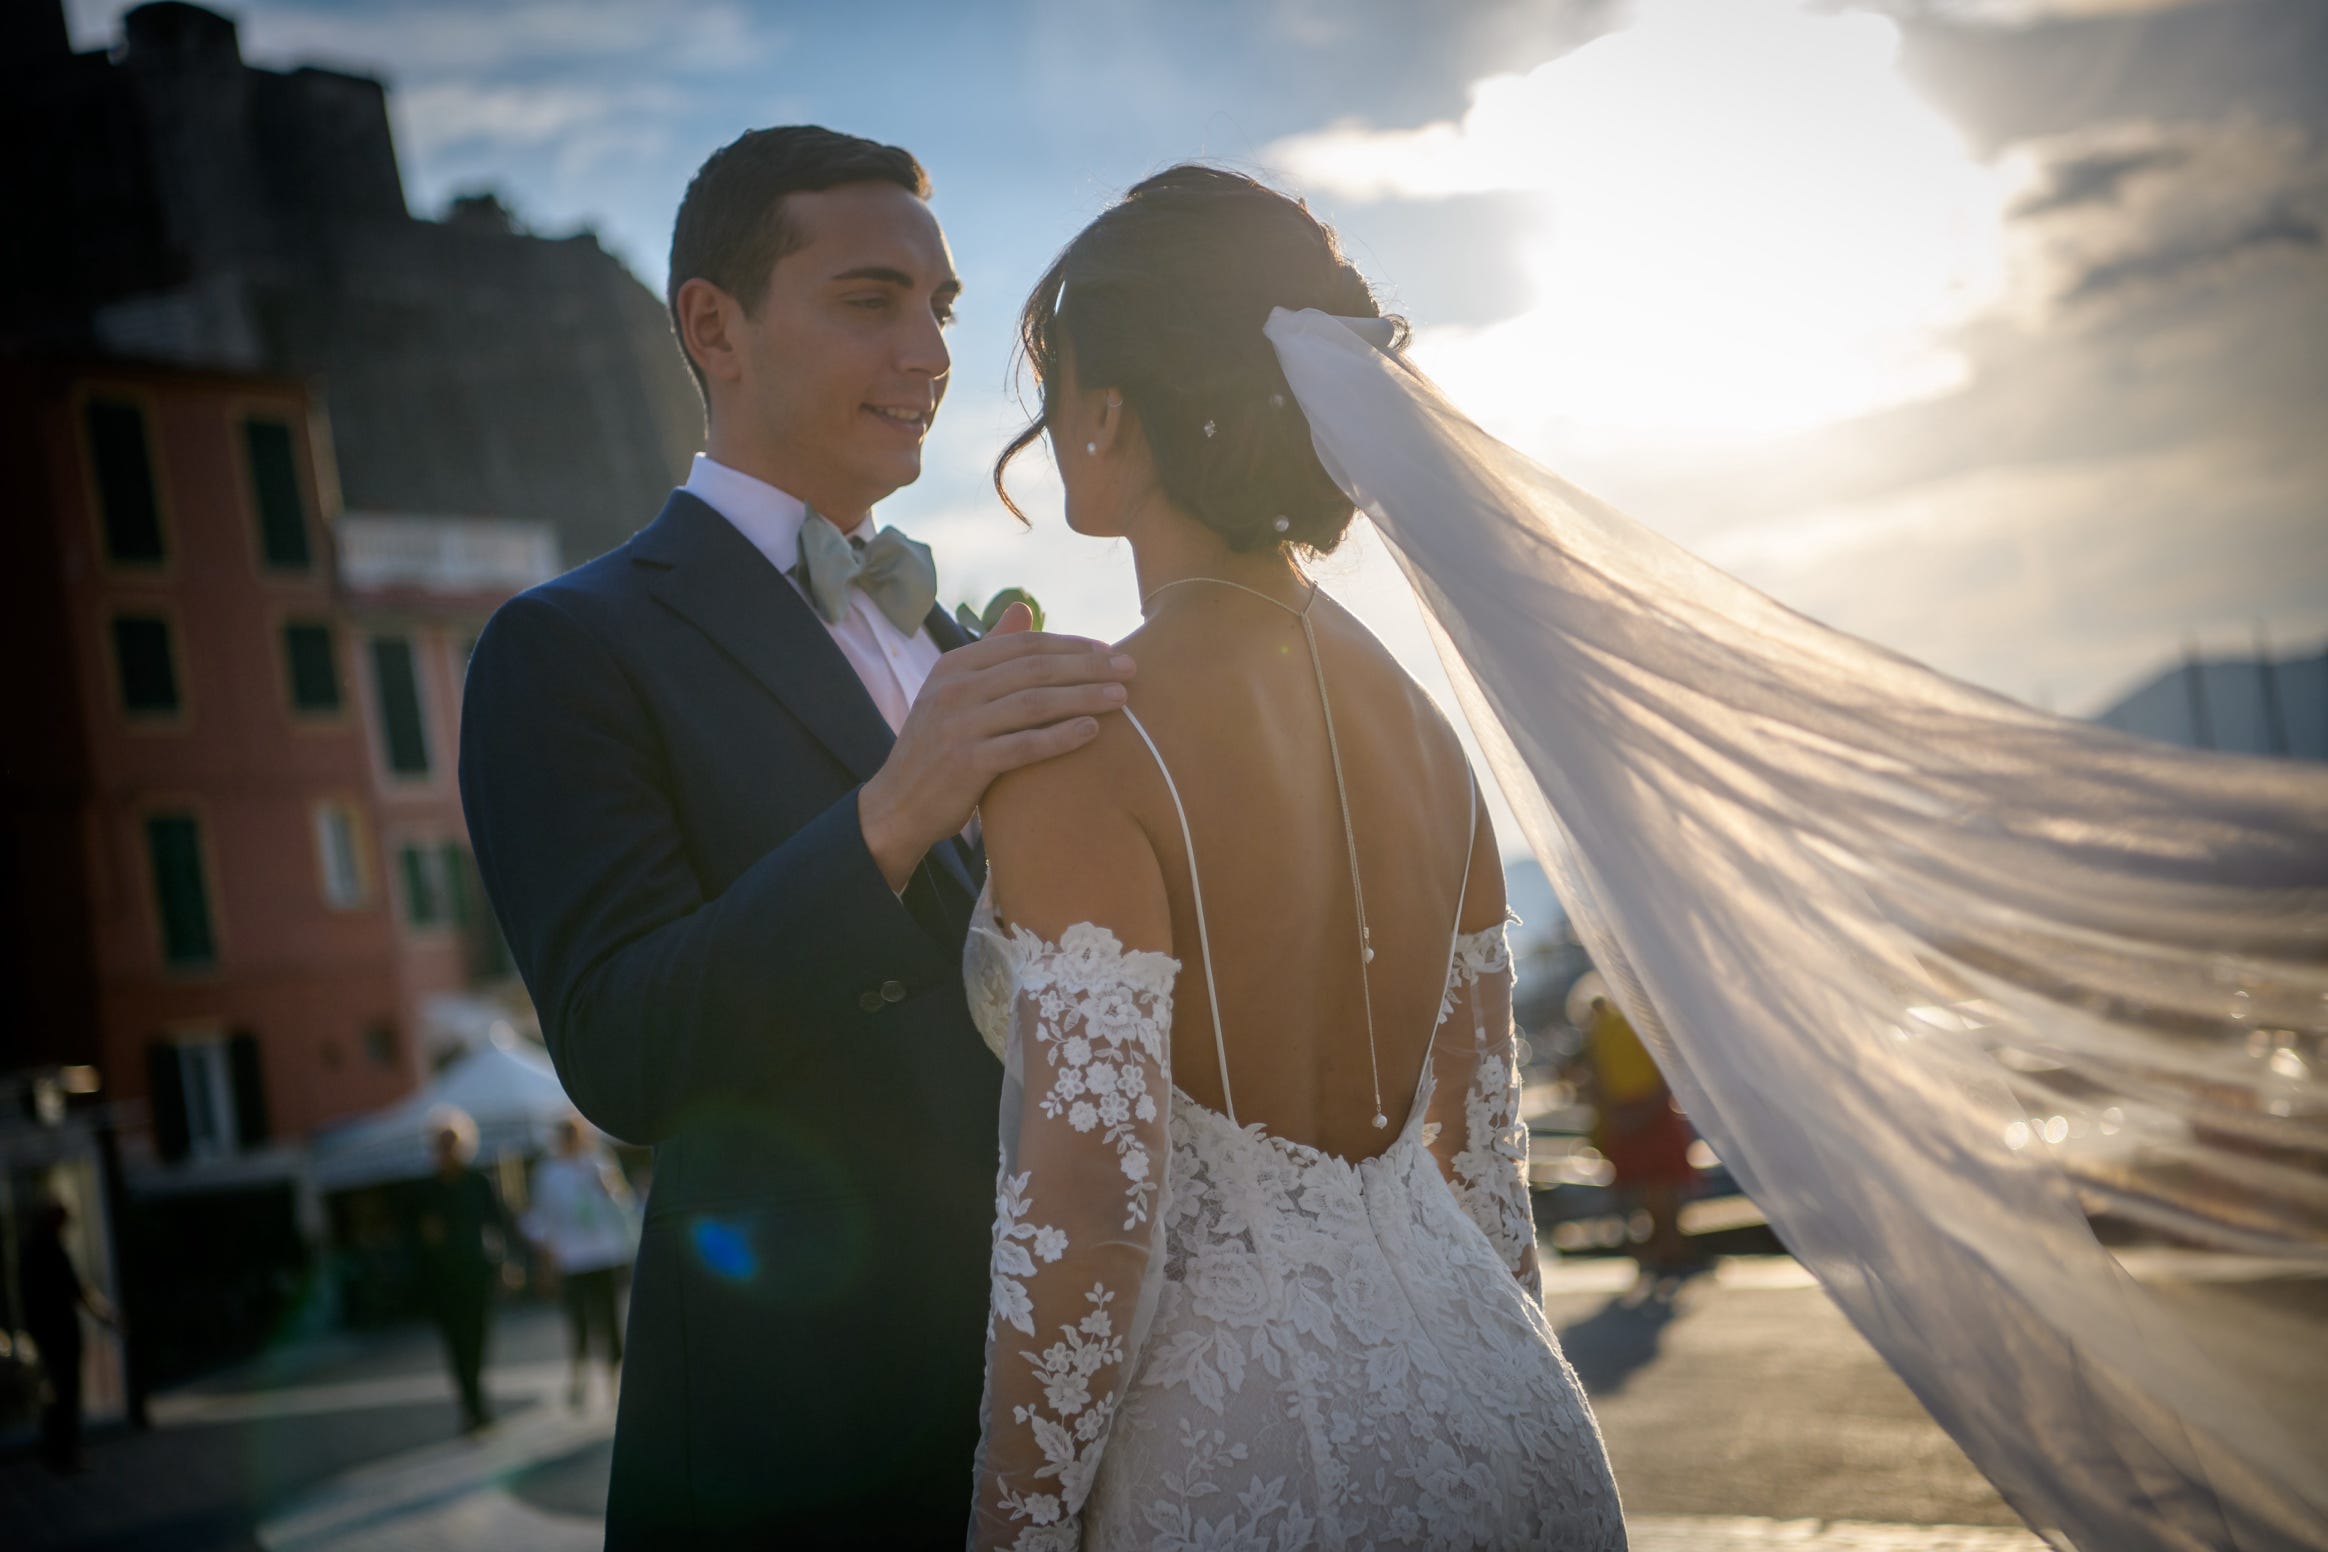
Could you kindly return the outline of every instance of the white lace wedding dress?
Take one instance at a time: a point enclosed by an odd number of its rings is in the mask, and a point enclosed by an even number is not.
[[[1172,1083],[1169,1044],[1177,958],[1124,948],[1105,926],[1078,923],[1055,943],[997,921],[989,892],[981,898],[965,952],[971,1013],[1006,1067],[987,1364],[988,1427],[979,1452],[973,1544],[1028,1549],[1536,1548],[1596,1552],[1626,1545],[1618,1498],[1595,1421],[1539,1305],[1511,1013],[1512,970],[1502,927],[1452,937],[1437,1033],[1404,1129],[1380,1155],[1354,1163],[1240,1124],[1212,1009],[1227,1115],[1195,1102]],[[1195,914],[1205,919],[1190,845]]]

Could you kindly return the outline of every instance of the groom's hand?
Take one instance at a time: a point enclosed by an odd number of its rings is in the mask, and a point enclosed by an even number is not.
[[[1098,715],[1121,708],[1134,663],[1104,642],[1034,631],[1025,604],[1013,604],[991,635],[942,655],[916,698],[888,758],[860,792],[858,815],[868,849],[893,890],[902,891],[924,853],[941,839],[963,829],[988,785],[1009,770],[1071,751],[1097,735]]]

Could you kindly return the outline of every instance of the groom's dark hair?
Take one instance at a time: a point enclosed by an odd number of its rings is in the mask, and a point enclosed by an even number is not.
[[[811,125],[750,130],[706,158],[688,186],[674,220],[666,298],[675,333],[679,333],[678,294],[685,281],[701,277],[737,299],[749,314],[758,306],[775,263],[803,243],[797,228],[784,219],[785,196],[863,182],[894,183],[926,201],[932,188],[923,166],[905,149]],[[681,340],[682,354],[708,402],[707,384]]]

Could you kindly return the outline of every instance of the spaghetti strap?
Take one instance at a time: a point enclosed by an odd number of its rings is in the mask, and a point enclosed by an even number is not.
[[[1126,706],[1120,713],[1128,719],[1156,761],[1174,805],[1184,843],[1205,977],[1215,1038],[1216,1055],[1225,1113],[1233,1126],[1238,1124],[1229,1079],[1216,982],[1209,950],[1209,937],[1192,837],[1184,807],[1169,769],[1151,736],[1134,713]]]

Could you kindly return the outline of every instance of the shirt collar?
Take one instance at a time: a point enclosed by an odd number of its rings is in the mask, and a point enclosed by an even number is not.
[[[771,484],[726,465],[699,451],[694,457],[684,489],[713,508],[759,550],[778,571],[788,573],[799,563],[799,527],[809,516],[804,502]],[[875,531],[870,514],[845,536],[870,539]]]

